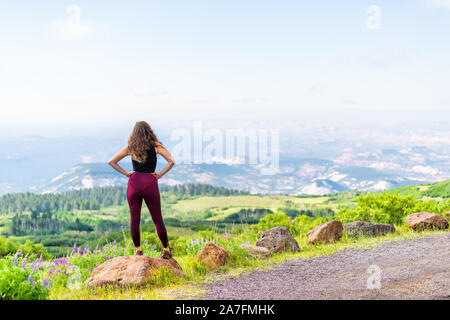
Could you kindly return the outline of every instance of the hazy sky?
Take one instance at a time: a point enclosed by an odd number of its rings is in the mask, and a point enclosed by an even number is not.
[[[141,119],[163,121],[167,118],[191,120],[206,119],[276,118],[288,120],[310,112],[340,115],[341,109],[390,115],[390,110],[407,112],[409,117],[420,119],[430,109],[438,120],[449,120],[450,110],[450,0],[346,1],[233,0],[109,1],[12,1],[0,0],[0,125],[35,126],[58,123],[66,125],[95,124],[103,126],[128,123]]]

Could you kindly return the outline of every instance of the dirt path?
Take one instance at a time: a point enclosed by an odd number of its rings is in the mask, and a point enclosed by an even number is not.
[[[205,285],[206,295],[200,299],[450,299],[450,233],[434,235],[419,239],[387,242],[376,248],[361,250],[350,249],[328,256],[323,256],[306,260],[296,259],[277,265],[272,265],[273,269],[268,271],[253,271],[236,279],[230,278]],[[377,271],[380,271],[380,289],[377,289]],[[368,289],[368,282],[370,287],[375,289]]]

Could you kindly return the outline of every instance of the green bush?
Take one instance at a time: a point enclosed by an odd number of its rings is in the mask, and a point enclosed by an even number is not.
[[[41,281],[39,272],[40,266],[30,267],[22,261],[25,259],[9,256],[0,260],[0,300],[44,300],[48,298],[49,293],[49,289],[46,279]]]
[[[290,229],[291,225],[289,217],[284,213],[269,213],[271,214],[266,214],[258,223],[256,226],[257,229],[263,232],[263,231],[279,226],[284,226]]]
[[[302,236],[307,234],[310,230],[319,225],[326,222],[326,219],[322,217],[317,217],[319,218],[313,219],[306,215],[299,215],[292,221],[292,225],[291,229],[293,234],[296,236]]]
[[[394,193],[383,193],[378,195],[371,193],[357,198],[357,206],[354,208],[341,208],[338,213],[337,219],[345,223],[359,220],[378,223],[403,224],[405,217],[413,213],[421,211],[427,211],[435,214],[444,215],[445,212],[450,209],[450,200],[440,202],[432,201],[423,201],[417,200],[412,196],[405,196]]]
[[[6,238],[0,238],[0,257],[4,257],[8,255],[14,255],[17,251],[21,251],[23,254],[32,258],[36,258],[42,255],[45,259],[46,258],[50,257],[50,254],[44,249],[42,244],[35,244],[29,240],[28,240],[23,244],[16,242],[14,242]]]

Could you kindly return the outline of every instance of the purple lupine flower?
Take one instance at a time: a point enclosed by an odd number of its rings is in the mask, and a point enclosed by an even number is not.
[[[50,290],[51,289],[53,284],[53,279],[51,279],[49,285]]]
[[[13,266],[16,267],[18,257],[17,254],[14,258],[13,262]]]
[[[32,273],[36,273],[38,271],[38,267],[35,267]]]
[[[72,254],[74,254],[78,253],[78,251],[76,247],[76,244],[74,244],[72,252]]]
[[[152,248],[154,250],[156,250],[156,245],[153,245]]]
[[[27,283],[30,283],[32,276],[31,278],[32,274],[30,273],[27,279]]]
[[[42,254],[41,254],[38,261],[39,265],[43,264],[42,263]]]
[[[83,252],[80,248],[78,252],[80,255],[83,255]]]
[[[42,282],[42,289],[45,289],[47,287],[48,283],[48,279],[46,278],[44,278]]]
[[[93,271],[89,268],[86,268],[91,272]]]
[[[21,268],[24,269],[26,268],[26,264],[27,258],[24,258],[24,259],[21,265]]]
[[[18,251],[17,255],[18,253],[18,256],[22,257],[23,255],[22,251]]]
[[[114,240],[114,246],[118,245],[116,244],[116,240]]]
[[[43,281],[42,279],[42,289],[45,289],[48,285],[48,280],[46,277]]]

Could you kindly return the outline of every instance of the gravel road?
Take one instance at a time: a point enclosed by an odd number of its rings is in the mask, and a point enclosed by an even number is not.
[[[271,265],[272,270],[256,270],[236,278],[229,278],[204,285],[207,293],[200,299],[244,299],[289,299],[425,299],[450,299],[450,232],[438,235],[433,235],[418,239],[387,242],[378,247],[369,249],[347,249],[332,255],[313,258],[307,260],[297,259],[288,261],[284,263]],[[377,270],[380,275],[377,282]],[[380,288],[376,288],[379,282]]]

